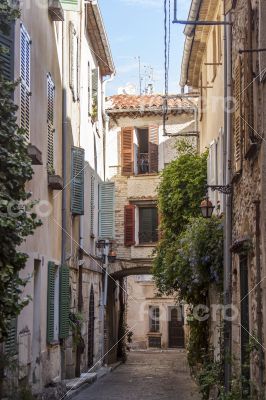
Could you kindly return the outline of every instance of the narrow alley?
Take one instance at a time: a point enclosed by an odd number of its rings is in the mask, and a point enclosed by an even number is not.
[[[153,351],[131,352],[128,357],[127,363],[120,366],[114,372],[109,374],[78,394],[73,400],[112,400],[116,399],[127,400],[141,400],[145,399],[162,400],[186,400],[188,399],[195,400],[200,398],[197,391],[196,385],[190,377],[189,369],[187,364],[185,351],[181,350],[172,350],[170,351]]]

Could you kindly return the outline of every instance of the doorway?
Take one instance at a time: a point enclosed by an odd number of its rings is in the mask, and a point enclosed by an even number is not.
[[[249,396],[250,392],[250,383],[249,385],[250,377],[250,358],[249,343],[250,339],[249,332],[249,300],[248,269],[248,257],[244,256],[240,258],[240,285],[241,307],[241,369],[241,373],[244,380],[242,385],[242,389],[243,395]]]
[[[95,310],[94,293],[93,284],[91,287],[89,305],[89,310],[88,329],[88,366],[90,369],[93,365],[94,353],[94,330]]]
[[[169,348],[184,348],[185,346],[184,324],[183,309],[182,305],[177,307],[170,307],[169,310],[168,334],[169,336]]]

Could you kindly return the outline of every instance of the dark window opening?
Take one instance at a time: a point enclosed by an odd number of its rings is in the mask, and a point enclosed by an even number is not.
[[[140,207],[139,210],[139,243],[141,244],[154,243],[158,241],[158,212],[156,207]]]
[[[150,326],[150,332],[156,333],[160,332],[160,311],[159,307],[156,307],[150,306],[149,310]]]
[[[138,153],[139,151],[138,158],[138,173],[141,174],[149,173],[149,133],[148,129],[139,129],[138,132]]]
[[[161,348],[161,337],[149,337],[149,347],[152,348]]]

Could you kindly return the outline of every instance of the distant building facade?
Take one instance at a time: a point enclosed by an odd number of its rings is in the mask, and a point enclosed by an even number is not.
[[[178,156],[176,147],[178,140],[182,139],[189,132],[195,131],[195,103],[180,96],[172,96],[170,101],[165,133],[163,127],[163,97],[159,95],[147,95],[143,96],[127,95],[116,95],[108,99],[106,112],[109,118],[107,139],[106,170],[106,176],[115,185],[115,224],[114,228],[115,236],[115,248],[117,252],[117,261],[111,269],[113,277],[120,280],[127,277],[127,287],[132,295],[126,297],[127,326],[136,324],[136,332],[133,327],[133,341],[136,347],[169,347],[169,329],[165,320],[170,318],[169,322],[173,327],[177,322],[177,313],[179,309],[173,297],[161,299],[156,297],[154,282],[147,281],[137,282],[133,276],[151,274],[153,253],[159,240],[159,218],[157,204],[157,190],[160,180],[160,172],[174,159]],[[184,331],[184,322],[182,319],[180,330],[180,341]],[[195,135],[191,139],[196,146],[197,142]],[[154,315],[154,320],[149,321],[149,314]],[[178,340],[174,333],[171,339]],[[166,316],[168,312],[170,317]]]

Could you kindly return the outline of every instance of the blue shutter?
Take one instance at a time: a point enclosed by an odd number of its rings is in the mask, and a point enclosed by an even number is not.
[[[60,318],[60,322],[59,335],[61,339],[66,339],[69,335],[69,267],[65,266],[61,266],[60,271],[60,315],[59,313]]]
[[[64,10],[69,11],[78,11],[79,9],[79,0],[61,0],[61,3]]]
[[[0,56],[1,70],[1,74],[3,74],[4,79],[10,81],[14,81],[14,24],[12,23],[10,27],[10,30],[9,35],[4,35],[0,33]]]
[[[50,343],[54,340],[54,317],[55,295],[55,264],[52,262],[48,262],[48,272],[47,293],[47,342]]]
[[[84,149],[76,147],[72,147],[72,164],[71,187],[71,211],[73,215],[84,215],[84,158],[85,154]]]
[[[115,188],[114,183],[110,182],[104,182],[99,185],[99,237],[103,239],[114,239],[114,218],[115,210],[114,212],[115,192]]]
[[[54,167],[54,131],[55,133],[54,124],[54,107],[55,91],[55,87],[52,79],[50,75],[48,73],[47,80],[47,127],[48,133],[47,154],[47,166],[51,169],[55,168]]]
[[[29,142],[30,138],[30,97],[31,93],[30,82],[30,69],[31,43],[30,38],[24,26],[21,23],[20,36],[20,69],[21,83],[20,87],[21,91],[20,110],[21,128],[25,129],[26,138]]]
[[[12,318],[9,324],[9,328],[8,335],[5,341],[4,345],[5,353],[10,356],[11,356],[17,353],[17,318]]]

